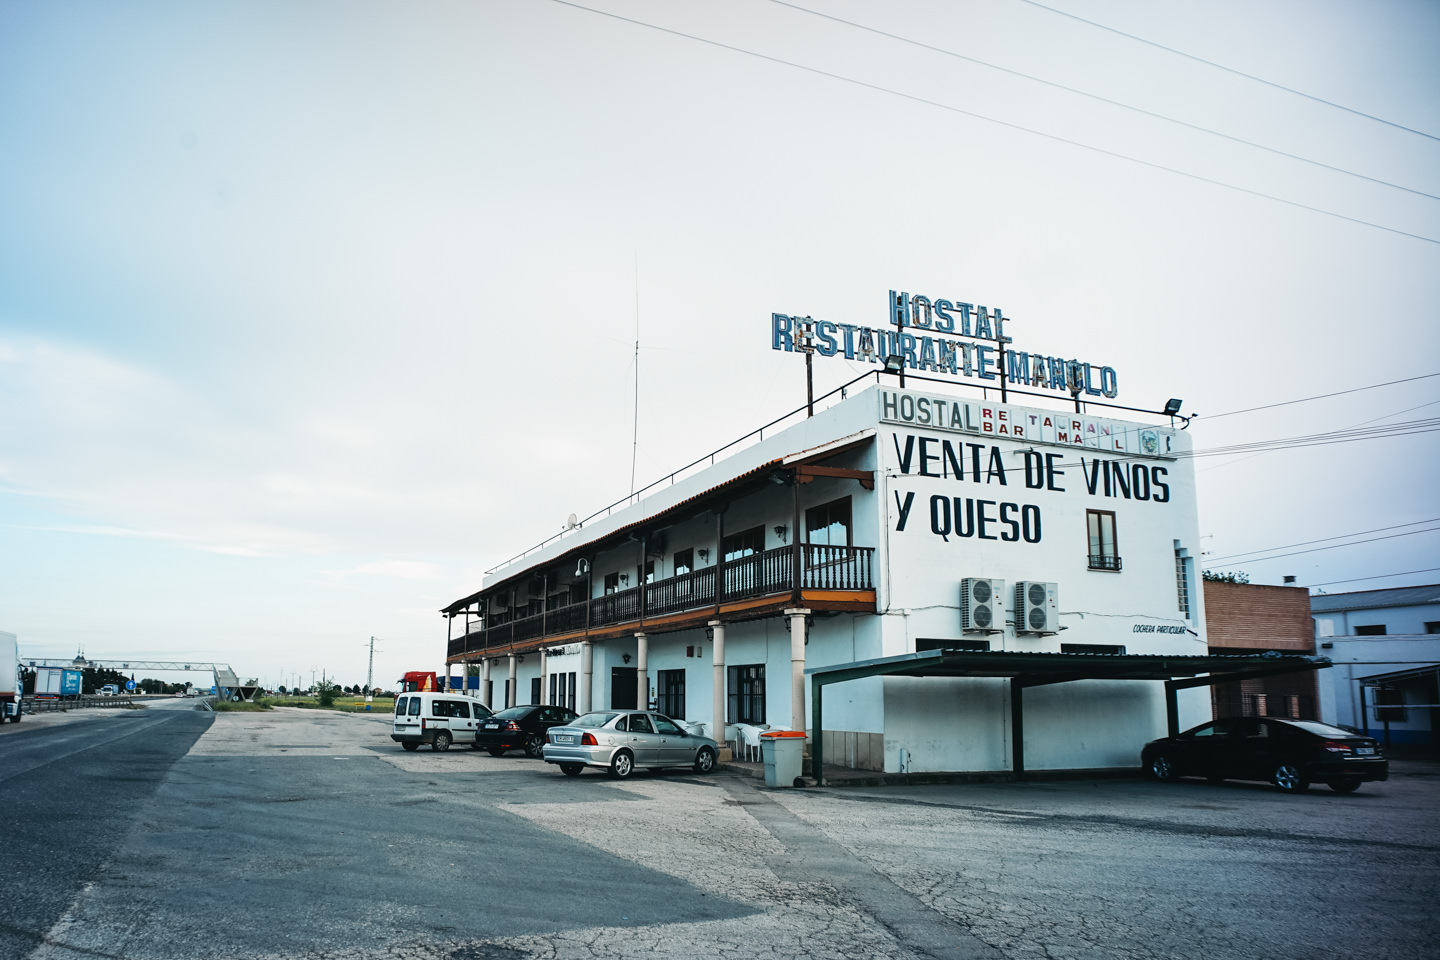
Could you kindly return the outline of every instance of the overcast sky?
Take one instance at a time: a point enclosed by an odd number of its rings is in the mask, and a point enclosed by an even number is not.
[[[444,662],[443,604],[478,588],[483,571],[630,491],[637,300],[640,340],[637,475],[643,485],[804,402],[803,361],[769,349],[771,311],[879,325],[889,288],[1002,307],[1018,347],[1115,366],[1123,404],[1153,409],[1182,397],[1200,449],[1440,417],[1440,376],[1232,417],[1217,414],[1440,372],[1440,194],[1440,4],[1417,2],[1128,2],[1101,0],[858,3],[808,0],[806,6],[892,37],[767,0],[694,3],[594,0],[611,17],[549,0],[412,4],[361,2],[60,3],[0,0],[0,628],[18,633],[23,655],[216,659],[274,686],[327,670],[345,684],[365,682],[368,638],[377,637],[375,682]],[[1205,565],[1231,567],[1234,555],[1366,531],[1394,538],[1240,565],[1259,583],[1291,574],[1331,592],[1440,581],[1440,572],[1336,583],[1440,566],[1440,508],[1440,439],[1432,432],[1198,461]],[[816,358],[822,391],[859,374],[860,365]]]

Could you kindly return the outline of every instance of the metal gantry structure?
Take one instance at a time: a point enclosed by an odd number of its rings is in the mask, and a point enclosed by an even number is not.
[[[80,670],[87,668],[108,669],[124,672],[139,670],[152,671],[211,672],[217,695],[224,699],[235,701],[252,700],[261,688],[254,684],[243,684],[228,664],[212,662],[189,661],[124,660],[116,659],[95,660],[83,657],[66,659],[27,659],[22,662],[27,668],[52,667]]]

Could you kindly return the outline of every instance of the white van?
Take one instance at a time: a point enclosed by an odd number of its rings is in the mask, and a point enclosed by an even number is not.
[[[455,693],[418,692],[401,694],[396,698],[392,740],[399,742],[406,751],[414,751],[423,743],[428,743],[434,751],[447,751],[452,743],[464,743],[476,748],[476,732],[479,722],[492,715],[492,711],[478,700]]]

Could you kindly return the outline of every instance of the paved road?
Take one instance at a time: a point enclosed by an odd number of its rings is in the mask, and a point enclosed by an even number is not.
[[[1258,786],[1103,781],[862,790],[771,791],[741,777],[671,773],[619,783],[591,773],[573,779],[519,756],[496,758],[469,751],[403,753],[387,739],[385,718],[292,710],[261,714],[219,714],[180,758],[177,742],[147,767],[122,757],[172,727],[204,728],[208,714],[153,722],[154,737],[116,736],[103,751],[136,777],[134,799],[75,800],[49,821],[40,807],[27,807],[25,863],[35,863],[58,828],[102,836],[96,852],[55,875],[23,901],[0,892],[8,936],[0,955],[41,960],[99,957],[409,958],[439,960],[701,957],[1272,958],[1431,957],[1438,930],[1431,914],[1440,887],[1440,782],[1426,766],[1346,798],[1323,791],[1292,798]],[[20,738],[0,736],[0,764],[24,745],[32,765],[44,758]],[[67,759],[34,767],[28,779],[65,775]],[[136,729],[150,717],[113,719],[111,730]],[[78,728],[97,741],[104,723]]]
[[[4,724],[0,745],[0,861],[5,881],[0,891],[0,957],[21,957],[29,953],[125,840],[141,807],[150,800],[171,768],[209,726],[214,715],[193,710],[131,710],[79,711],[23,718],[20,724]]]

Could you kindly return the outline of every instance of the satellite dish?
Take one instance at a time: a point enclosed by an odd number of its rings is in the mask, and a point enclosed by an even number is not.
[[[570,513],[567,518],[565,526],[567,530],[572,530],[578,526],[578,519],[575,513]]]

